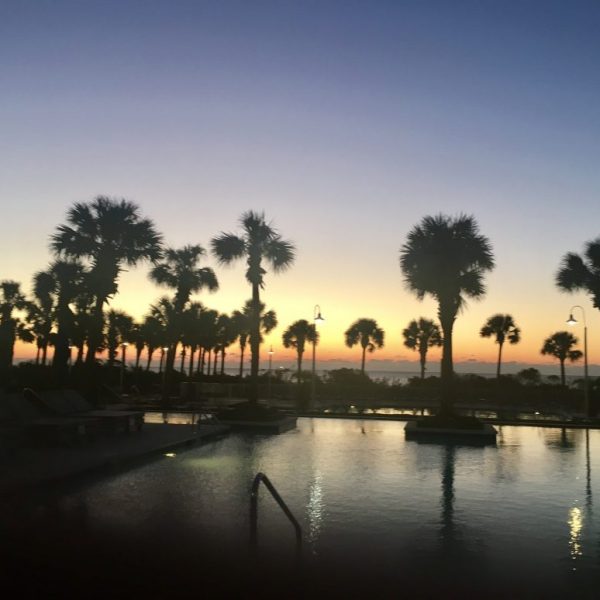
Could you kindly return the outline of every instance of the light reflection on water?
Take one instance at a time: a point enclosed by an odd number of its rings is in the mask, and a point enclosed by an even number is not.
[[[481,576],[509,587],[522,579],[538,581],[552,591],[572,585],[571,577],[578,577],[576,584],[586,586],[600,577],[600,528],[593,518],[593,498],[600,490],[594,478],[600,446],[600,431],[501,426],[496,445],[487,448],[405,441],[402,422],[361,420],[299,419],[297,430],[280,436],[231,435],[224,439],[89,485],[63,499],[85,504],[88,517],[95,527],[175,532],[180,536],[220,539],[222,543],[244,548],[248,525],[249,490],[253,476],[260,470],[267,474],[302,525],[306,546],[313,559],[348,557],[368,568],[392,571],[399,568],[422,572],[426,565],[441,564],[449,571]],[[260,543],[271,550],[293,549],[293,529],[263,489],[259,502]]]

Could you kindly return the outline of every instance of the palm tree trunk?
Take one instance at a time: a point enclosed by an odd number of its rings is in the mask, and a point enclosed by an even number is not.
[[[259,384],[258,375],[259,371],[260,333],[260,300],[259,285],[256,283],[252,283],[252,309],[253,317],[250,326],[251,369],[251,384],[249,388],[249,401],[253,404],[258,404],[259,388]]]
[[[565,365],[565,359],[560,359],[560,363],[561,383],[563,387],[566,385],[565,368],[564,363]]]
[[[213,375],[217,376],[217,370],[218,356],[219,352],[218,349],[215,349],[214,353],[213,364]]]
[[[180,370],[183,375],[184,372],[184,364],[186,355],[185,346],[182,346],[181,357],[180,366]]]
[[[146,371],[149,371],[152,358],[154,351],[154,349],[148,348],[147,357]]]
[[[40,364],[40,360],[41,348],[39,345],[37,346],[36,355],[35,364],[38,365]]]
[[[42,366],[46,366],[47,360],[47,351],[48,343],[44,342],[42,346],[42,353],[41,362]]]
[[[224,375],[224,367],[225,353],[225,349],[224,347],[221,351],[221,375]]]
[[[103,311],[104,297],[97,297],[92,316],[88,338],[88,350],[85,361],[88,366],[93,366],[95,362],[97,350],[101,345],[103,324]]]
[[[441,367],[441,382],[442,386],[441,397],[441,413],[447,415],[452,413],[452,406],[455,398],[454,379],[452,349],[452,342],[453,328],[456,312],[452,306],[444,306],[440,301],[439,318],[443,333],[443,341]]]
[[[240,362],[239,375],[240,379],[243,378],[244,362],[244,356],[245,346],[240,346],[240,352],[241,350],[240,358]]]
[[[364,376],[365,366],[366,348],[367,347],[362,347],[362,353],[361,370],[361,374],[363,374]]]
[[[135,367],[134,367],[136,370],[139,369],[139,366],[141,358],[142,348],[137,348],[136,346],[136,354]]]
[[[501,374],[501,364],[502,352],[503,344],[499,343],[498,361],[497,366],[497,379],[499,379]]]
[[[297,356],[297,379],[299,385],[301,382],[302,359],[302,352],[298,351]]]
[[[196,350],[196,348],[193,344],[190,348],[189,366],[188,371],[190,380],[193,376],[194,358]]]
[[[420,350],[420,364],[421,378],[423,381],[425,377],[426,359],[427,349],[425,347],[425,350]]]

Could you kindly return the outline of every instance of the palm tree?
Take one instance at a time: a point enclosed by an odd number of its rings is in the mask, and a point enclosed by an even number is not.
[[[565,371],[564,364],[567,359],[571,362],[579,360],[583,355],[581,351],[571,349],[578,343],[578,339],[572,334],[566,331],[561,331],[553,334],[546,339],[541,350],[541,354],[553,356],[559,360],[560,364],[561,384],[565,386]]]
[[[442,338],[440,330],[437,324],[430,320],[421,317],[419,320],[413,320],[409,323],[408,327],[403,330],[404,344],[407,348],[418,351],[420,358],[421,380],[425,377],[427,351],[431,347],[442,345]]]
[[[50,335],[53,329],[55,301],[54,295],[56,284],[51,272],[40,271],[34,275],[33,288],[33,299],[28,308],[28,319],[32,325],[31,330],[35,338],[38,351],[36,358],[36,364],[40,363],[40,352],[41,354],[41,364],[46,365],[47,350],[50,340]]]
[[[90,266],[88,284],[95,300],[93,314],[94,318],[88,337],[88,351],[86,362],[90,365],[94,363],[96,352],[102,342],[103,310],[104,304],[117,293],[119,275],[125,266],[134,266],[139,262],[146,259],[156,262],[161,256],[161,237],[150,220],[141,218],[136,204],[125,200],[114,200],[104,196],[99,196],[90,203],[75,203],[66,216],[68,224],[59,226],[56,233],[51,237],[51,248],[57,255],[71,258],[88,260]]]
[[[513,318],[510,314],[497,314],[490,317],[483,326],[480,331],[480,336],[485,338],[495,336],[495,341],[499,346],[497,368],[497,378],[500,379],[501,369],[502,350],[504,344],[507,339],[510,344],[517,344],[520,340],[520,330],[516,325]]]
[[[453,365],[452,352],[453,328],[458,312],[465,304],[465,297],[480,299],[485,293],[483,278],[485,272],[495,267],[490,241],[479,233],[477,223],[472,216],[460,215],[456,219],[442,214],[435,216],[427,216],[409,232],[407,240],[400,250],[400,263],[406,285],[421,301],[428,293],[438,301],[438,313],[443,335],[441,374],[442,386],[441,413],[450,413],[454,396]]]
[[[559,288],[569,292],[573,292],[579,290],[583,290],[591,295],[594,307],[600,309],[600,238],[586,243],[583,257],[573,253],[568,253],[563,257],[560,268],[556,277],[556,283]]]
[[[250,325],[248,315],[242,311],[236,310],[232,312],[232,316],[234,327],[237,332],[237,337],[240,349],[240,354],[239,377],[242,378],[244,369],[244,356],[246,347],[250,333]]]
[[[300,319],[291,324],[285,331],[282,336],[282,340],[284,348],[295,348],[297,355],[297,375],[298,383],[301,383],[301,375],[303,354],[305,350],[306,343],[318,344],[319,335],[314,324],[309,323],[306,319]]]
[[[20,283],[10,280],[5,280],[0,283],[0,372],[6,371],[13,364],[14,349],[14,345],[17,338],[27,342],[33,341],[33,335],[20,318],[14,315],[14,311],[23,311],[28,309],[29,303],[20,290]]]
[[[147,372],[150,368],[150,366],[154,352],[159,348],[163,346],[165,334],[163,324],[160,319],[152,315],[147,315],[144,319],[140,327],[140,335],[144,342],[147,352],[147,361],[145,369]]]
[[[242,215],[240,222],[244,231],[240,236],[230,233],[222,233],[211,241],[212,251],[221,264],[227,265],[245,257],[247,266],[246,277],[252,288],[252,294],[253,318],[250,329],[251,367],[252,382],[250,402],[256,403],[258,398],[258,383],[260,336],[260,289],[264,288],[265,263],[273,268],[275,273],[283,271],[290,267],[295,257],[295,249],[292,243],[284,240],[270,224],[266,222],[264,214],[248,211]]]
[[[191,302],[189,306],[184,311],[182,318],[182,334],[181,341],[184,352],[186,347],[190,347],[189,366],[189,377],[193,377],[194,361],[194,357],[197,350],[200,345],[201,339],[200,332],[201,316],[205,309],[201,303],[197,302]],[[182,374],[184,370],[182,364]]]
[[[108,365],[112,367],[117,356],[119,345],[132,341],[132,333],[134,326],[134,321],[132,317],[123,311],[112,309],[107,314],[107,321],[106,344],[108,352]]]
[[[70,343],[78,347],[78,362],[80,362],[84,344],[86,339],[90,320],[89,315],[92,299],[84,283],[85,275],[83,265],[76,261],[55,260],[50,266],[49,271],[54,279],[56,298],[55,314],[56,322],[55,350],[52,365],[57,375],[59,382],[64,383],[68,374],[68,367],[70,352]],[[75,304],[76,312],[72,311],[70,304]]]
[[[203,289],[215,292],[218,288],[218,282],[213,270],[207,267],[199,268],[198,264],[200,260],[206,253],[203,247],[199,245],[187,245],[179,249],[168,248],[164,253],[163,260],[150,271],[150,279],[161,285],[174,289],[175,293],[173,304],[175,315],[173,326],[178,328],[174,338],[174,345],[170,345],[166,356],[165,373],[165,386],[164,393],[167,393],[169,376],[173,368],[177,344],[182,341],[183,331],[183,314],[192,294]]]
[[[377,348],[382,348],[384,343],[385,332],[379,327],[374,319],[362,318],[354,322],[345,333],[345,343],[350,348],[359,343],[362,349],[361,374],[364,375],[365,365],[365,357],[367,351],[372,352]]]

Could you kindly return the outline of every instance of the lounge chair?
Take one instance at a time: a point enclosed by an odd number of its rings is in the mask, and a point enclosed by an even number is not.
[[[22,428],[28,441],[36,445],[69,445],[81,443],[92,439],[98,432],[100,420],[89,417],[81,417],[77,419],[70,419],[54,415],[28,394],[6,394],[5,399],[7,406],[7,412],[12,416],[13,424]]]
[[[141,430],[144,422],[144,413],[140,411],[101,409],[96,409],[78,392],[74,390],[55,390],[41,392],[36,394],[40,400],[54,416],[60,416],[66,418],[93,418],[100,420],[102,433],[128,433]]]

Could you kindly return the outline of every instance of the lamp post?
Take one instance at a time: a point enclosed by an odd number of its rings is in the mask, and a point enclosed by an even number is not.
[[[268,380],[268,395],[269,401],[271,398],[271,384],[272,362],[272,357],[274,353],[272,345],[271,345],[268,353],[269,355],[269,359]]]
[[[589,388],[588,375],[588,363],[587,340],[587,327],[584,309],[579,305],[574,305],[571,309],[567,324],[574,325],[578,322],[573,316],[573,310],[576,308],[580,309],[582,314],[584,327],[584,399],[584,410],[586,417],[590,416]]]
[[[315,335],[313,339],[312,358],[312,371],[311,394],[311,408],[313,408],[315,404],[315,396],[316,374],[316,328],[317,324],[324,322],[325,320],[322,316],[320,307],[318,304],[314,306],[313,316],[315,331]]]
[[[121,393],[123,393],[124,387],[124,375],[126,356],[126,349],[129,344],[126,342],[121,342],[121,364],[120,381],[120,385]]]

